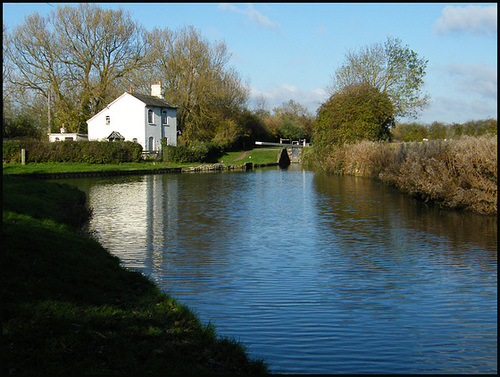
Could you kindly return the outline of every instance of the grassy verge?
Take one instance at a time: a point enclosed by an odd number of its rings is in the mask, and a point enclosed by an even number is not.
[[[243,152],[240,151],[236,152],[228,152],[219,159],[219,163],[222,163],[226,165],[241,164],[251,162],[256,166],[277,163],[278,159],[278,154],[282,148],[267,148],[265,149],[255,149]]]
[[[497,135],[486,135],[479,137],[463,137],[459,139],[404,143],[385,143],[365,141],[340,147],[332,147],[329,151],[318,154],[309,154],[308,159],[318,169],[331,172],[375,178],[397,187],[411,196],[449,208],[461,209],[487,215],[495,215],[497,211]]]
[[[82,192],[64,185],[3,175],[3,263],[2,374],[30,375],[119,374],[143,375],[152,374],[266,374],[267,368],[263,361],[249,359],[243,346],[233,340],[217,336],[214,327],[203,325],[189,309],[159,291],[155,285],[141,274],[121,267],[118,259],[107,252],[97,241],[77,231],[88,215],[84,207],[85,198]]]
[[[178,163],[170,163],[143,161],[144,162],[132,163],[108,164],[72,163],[69,162],[65,163],[52,162],[42,163],[30,163],[22,166],[20,163],[3,163],[3,174],[22,174],[45,173],[93,172],[112,171],[154,170],[168,168],[187,168],[199,166],[199,163],[188,163],[184,164]],[[254,166],[258,166],[276,163],[279,150],[275,149],[257,149],[248,151],[228,152],[221,157],[218,162],[227,166],[232,165],[241,165],[248,162],[252,162]]]
[[[13,163],[3,164],[3,174],[20,174],[43,173],[56,173],[79,172],[121,171],[140,170],[154,170],[164,168],[172,168],[192,165],[194,164],[185,164],[165,163],[155,162],[157,163],[143,161],[145,162],[133,163],[107,164],[72,163],[70,162],[60,163],[56,162],[38,163],[30,163],[22,166],[20,163]]]

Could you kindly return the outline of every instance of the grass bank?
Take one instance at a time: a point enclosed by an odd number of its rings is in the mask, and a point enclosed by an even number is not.
[[[200,163],[170,163],[146,161],[136,162],[110,164],[99,164],[68,162],[59,162],[29,163],[25,165],[21,165],[21,163],[3,163],[3,174],[45,174],[62,173],[85,172],[113,172],[122,171],[151,170],[151,171],[163,169],[179,168],[188,170],[200,166]],[[232,165],[235,166],[240,166],[250,162],[253,163],[254,167],[264,166],[277,163],[277,158],[279,149],[255,149],[247,151],[228,152],[218,159],[218,164],[228,167]]]
[[[141,274],[121,267],[119,261],[88,235],[77,232],[90,213],[86,210],[84,194],[75,188],[60,184],[3,175],[3,261],[2,374],[21,375],[128,374],[134,375],[195,374],[225,373],[230,374],[266,374],[268,369],[262,361],[250,359],[241,344],[231,339],[219,337],[212,326],[202,324],[190,310],[159,290],[154,284]]]
[[[254,149],[247,151],[227,152],[219,159],[219,163],[227,165],[243,164],[251,162],[257,167],[277,163],[278,159],[278,155],[282,148],[272,148]]]
[[[447,208],[461,209],[487,215],[497,215],[497,135],[486,135],[479,137],[464,136],[458,139],[403,143],[388,143],[364,141],[339,147],[332,147],[327,151],[318,151],[310,152],[307,159],[312,167],[328,172],[361,176],[375,178],[397,187],[404,192],[423,201],[432,202]]]

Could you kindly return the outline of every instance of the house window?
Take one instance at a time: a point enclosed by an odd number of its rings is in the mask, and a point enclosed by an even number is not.
[[[168,125],[168,121],[167,112],[168,111],[164,110],[162,112],[162,124],[164,125]]]
[[[153,137],[149,137],[148,142],[148,150],[150,151],[154,151],[154,139]]]
[[[110,125],[110,116],[106,116],[106,125]]]
[[[148,123],[152,124],[153,122],[154,124],[153,114],[153,110],[148,110]]]

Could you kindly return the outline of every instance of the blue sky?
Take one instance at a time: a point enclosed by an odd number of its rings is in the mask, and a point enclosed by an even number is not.
[[[327,99],[326,89],[334,72],[342,63],[347,50],[385,41],[389,36],[401,39],[403,43],[428,60],[425,90],[431,97],[431,104],[416,120],[425,123],[437,121],[449,123],[497,117],[497,3],[363,3],[185,3],[126,3],[99,3],[100,7],[115,9],[121,8],[130,12],[133,19],[150,30],[154,27],[176,29],[185,25],[193,25],[210,41],[224,41],[232,54],[231,63],[251,89],[250,108],[255,104],[254,99],[262,94],[269,109],[292,99],[305,106],[314,114],[319,105]],[[45,17],[61,3],[3,3],[3,24],[11,29],[24,21],[24,16],[36,12]]]

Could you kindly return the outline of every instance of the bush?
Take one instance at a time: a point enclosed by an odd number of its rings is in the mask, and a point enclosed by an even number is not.
[[[423,125],[414,122],[409,124],[403,123],[398,124],[392,131],[392,135],[395,140],[407,142],[414,141],[421,141],[425,138],[428,138],[428,132],[427,128]]]
[[[166,162],[187,163],[198,162],[202,163],[207,162],[216,162],[219,157],[223,155],[224,151],[222,147],[216,144],[208,142],[192,142],[185,145],[174,146],[164,145],[162,146],[163,152],[163,161]]]
[[[346,143],[351,143],[364,139],[373,140],[390,140],[390,128],[393,124],[393,115],[394,109],[388,95],[367,84],[349,86],[333,94],[318,110],[315,126],[314,144],[335,144],[340,146]]]
[[[98,164],[108,163],[137,162],[141,161],[142,157],[142,146],[137,143],[125,141],[126,142],[103,142],[97,141],[67,142],[58,142],[50,143],[46,141],[28,140],[16,141],[3,141],[3,162],[20,162],[20,150],[24,148],[27,152],[27,162],[80,162]]]
[[[19,162],[20,160],[20,152],[22,148],[21,145],[21,141],[17,140],[12,140],[8,141],[3,141],[3,161],[4,163],[13,162]]]

